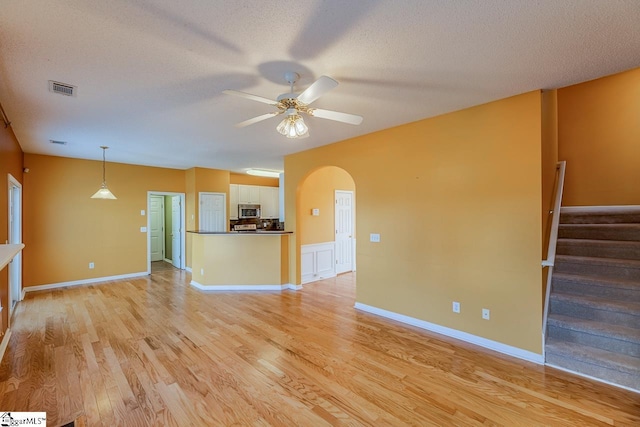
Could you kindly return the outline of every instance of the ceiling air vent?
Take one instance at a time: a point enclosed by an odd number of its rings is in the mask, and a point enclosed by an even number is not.
[[[50,143],[60,145],[66,145],[67,143],[66,141],[54,140],[49,140]]]
[[[77,87],[72,85],[67,84],[49,80],[49,90],[54,93],[69,96],[76,96]]]

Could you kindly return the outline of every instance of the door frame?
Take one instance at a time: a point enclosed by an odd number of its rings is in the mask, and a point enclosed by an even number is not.
[[[178,238],[178,244],[174,245],[173,238],[173,224],[176,217],[180,220],[180,214],[173,216],[173,203],[175,198],[180,196],[166,196],[171,198],[171,209],[172,213],[171,222],[171,234],[172,240],[171,244],[172,248],[171,256],[171,260],[166,259],[167,254],[165,252],[165,261],[171,262],[174,267],[179,268],[181,264],[176,265],[175,260],[174,251],[175,253],[174,247],[180,247],[180,238]],[[182,228],[180,223],[179,229]],[[166,240],[165,242],[165,250],[166,248]],[[179,258],[182,260],[182,256]],[[166,223],[166,217],[165,220]]]
[[[198,192],[198,229],[201,230],[202,228],[201,222],[202,220],[201,210],[202,200],[202,195],[217,195],[222,196],[224,208],[223,213],[223,217],[224,231],[227,231],[229,229],[229,225],[227,215],[227,197],[226,193],[218,192],[210,192],[204,191],[206,192]]]
[[[8,243],[22,243],[22,192],[22,185],[14,176],[8,173],[8,195],[7,199],[8,213]],[[23,299],[24,291],[22,285],[22,252],[19,252],[8,265],[8,326],[10,326],[14,307],[12,302],[15,299],[17,303]],[[11,217],[17,220],[17,226],[12,227]],[[17,204],[12,194],[16,190],[18,194]],[[14,295],[14,287],[18,287],[16,291],[18,295]],[[16,228],[17,236],[14,236],[14,230],[11,228]],[[13,270],[17,268],[17,273]],[[17,283],[14,283],[14,277]]]
[[[357,271],[356,270],[356,261],[355,257],[356,251],[356,240],[355,235],[356,235],[355,212],[355,191],[351,190],[343,190],[335,189],[334,192],[334,230],[336,229],[337,219],[337,213],[336,204],[337,206],[338,193],[345,193],[350,194],[351,198],[351,224],[352,222],[351,245],[350,249],[351,251],[351,265],[350,269],[339,274]],[[337,247],[335,253],[337,256]],[[335,242],[335,236],[334,239]]]
[[[151,274],[151,252],[150,213],[150,206],[151,196],[180,196],[180,201],[181,205],[180,212],[181,229],[180,234],[180,248],[181,252],[180,261],[180,269],[186,269],[186,197],[185,193],[160,191],[147,191],[147,206],[146,215],[147,219],[146,223],[147,247],[146,251],[147,259],[147,274]]]

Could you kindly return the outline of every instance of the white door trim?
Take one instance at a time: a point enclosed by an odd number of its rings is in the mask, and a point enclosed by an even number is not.
[[[22,184],[13,176],[9,172],[8,177],[8,196],[7,200],[8,212],[8,243],[12,244],[17,243],[22,243]],[[20,251],[13,259],[8,266],[8,326],[10,326],[13,309],[13,300],[18,302],[22,300],[23,293],[22,286],[22,254]],[[18,196],[16,204],[15,199],[12,193],[17,190]],[[10,221],[13,216],[14,222]]]
[[[149,213],[150,205],[150,195],[165,196],[180,196],[180,202],[181,206],[180,211],[181,226],[180,235],[180,248],[181,252],[180,261],[180,269],[186,269],[186,229],[185,225],[186,213],[185,193],[156,191],[147,191],[147,211],[146,209],[147,225],[147,274],[151,274],[151,247],[150,224],[150,217]]]

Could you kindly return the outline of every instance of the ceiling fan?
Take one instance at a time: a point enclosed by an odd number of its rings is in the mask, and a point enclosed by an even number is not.
[[[308,128],[304,122],[301,113],[316,117],[337,121],[354,125],[359,125],[363,120],[362,116],[328,110],[308,107],[321,96],[338,85],[337,81],[327,76],[322,76],[300,94],[293,93],[294,84],[300,77],[298,73],[292,72],[287,72],[284,77],[290,85],[290,92],[280,95],[274,100],[243,92],[232,90],[223,90],[225,94],[237,96],[275,106],[278,111],[268,113],[237,123],[235,127],[244,127],[283,114],[284,118],[276,128],[281,134],[289,138],[298,138],[309,137]]]

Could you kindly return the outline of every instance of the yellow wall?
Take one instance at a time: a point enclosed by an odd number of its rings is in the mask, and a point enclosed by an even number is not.
[[[0,122],[0,231],[0,244],[4,244],[8,238],[8,173],[21,183],[23,183],[23,152],[10,126],[6,128]],[[6,331],[8,323],[8,268],[6,267],[0,271],[0,304],[3,308],[0,328],[1,336]]]
[[[301,182],[312,171],[321,166],[332,165],[345,169],[356,182],[357,206],[357,302],[431,322],[541,354],[541,201],[542,197],[541,156],[541,92],[529,93],[375,133],[285,157],[286,230],[298,231],[291,253],[291,277],[300,283],[299,256],[301,240],[296,212],[296,193]],[[453,314],[450,305],[455,300],[462,303],[462,313]],[[369,233],[381,233],[381,243],[369,243]],[[491,321],[481,320],[481,308],[490,308]]]
[[[559,159],[567,161],[567,169],[563,205],[570,206],[593,205],[640,205],[640,68],[630,71],[564,88],[558,91],[559,137]]]
[[[555,198],[556,176],[556,168],[558,161],[558,122],[557,99],[557,90],[550,90],[542,92],[542,110],[541,114],[542,126],[541,168],[542,178],[542,197],[541,202],[542,236],[541,259],[546,259],[550,234],[551,218],[550,212],[552,208]],[[548,267],[544,267],[542,277],[541,297],[543,306],[546,293]]]
[[[186,189],[186,201],[187,231],[194,231],[198,229],[199,225],[199,208],[198,201],[200,192],[208,192],[225,193],[227,202],[227,218],[229,218],[229,195],[230,175],[230,171],[211,169],[199,168],[195,167],[185,171]],[[191,251],[187,249],[186,264],[188,268],[192,268],[192,258]],[[192,248],[192,235],[187,232],[186,241],[187,248]]]
[[[255,185],[264,186],[279,187],[279,179],[277,178],[262,177],[250,175],[248,174],[230,173],[230,184]]]
[[[24,283],[24,287],[143,272],[147,271],[147,234],[140,232],[140,227],[147,226],[147,217],[141,215],[139,211],[147,209],[147,191],[185,192],[185,171],[111,163],[107,163],[106,172],[108,186],[119,200],[98,200],[89,198],[99,188],[102,178],[101,162],[30,154],[25,154],[24,165],[31,170],[24,177]],[[95,269],[87,268],[90,261],[95,263]]]
[[[298,207],[299,233],[301,237],[301,245],[312,244],[335,241],[335,190],[355,191],[355,183],[349,174],[342,169],[331,166],[318,169],[306,178],[300,187],[298,194]],[[310,211],[317,207],[320,212],[320,216],[313,216]]]

